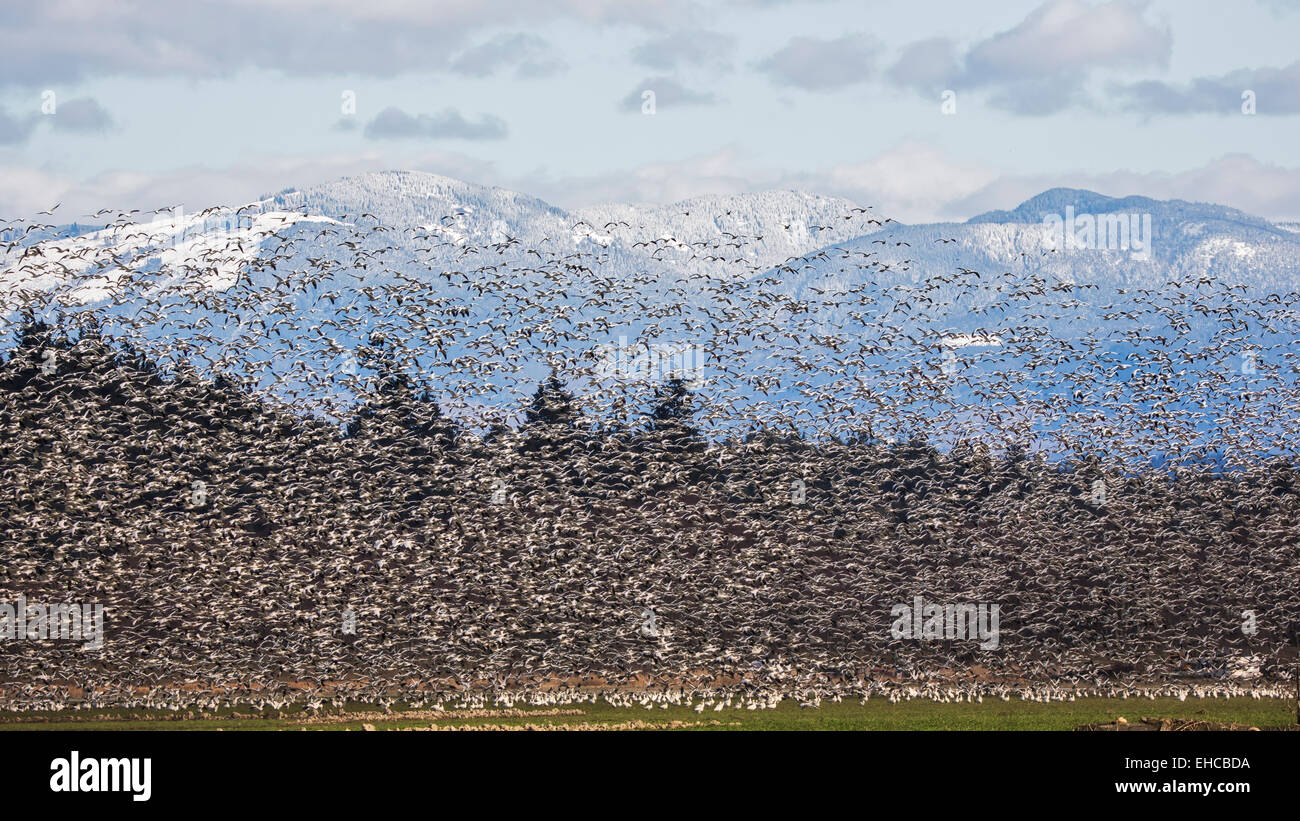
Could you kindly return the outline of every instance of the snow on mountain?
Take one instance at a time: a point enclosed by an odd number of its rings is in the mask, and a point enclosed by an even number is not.
[[[730,397],[753,394],[790,399],[790,356],[833,357],[839,386],[883,396],[917,380],[938,387],[944,374],[967,373],[969,385],[1024,367],[1028,350],[1055,362],[1044,375],[1060,380],[1074,367],[1081,385],[1099,360],[1121,362],[1136,351],[1133,339],[1223,342],[1225,322],[1241,322],[1232,350],[1216,347],[1216,366],[1250,346],[1266,352],[1294,339],[1262,327],[1295,328],[1296,318],[1280,303],[1239,318],[1237,300],[1293,293],[1300,284],[1300,232],[1221,206],[1053,188],[1009,210],[982,214],[964,223],[900,225],[846,200],[786,190],[700,198],[667,205],[610,204],[565,211],[528,195],[417,172],[382,172],[272,194],[253,204],[137,223],[33,231],[28,237],[2,236],[9,247],[0,261],[0,295],[9,303],[80,276],[61,304],[82,306],[105,300],[128,270],[149,274],[132,292],[153,304],[143,321],[131,300],[111,309],[138,340],[192,333],[209,362],[237,362],[257,340],[270,340],[280,380],[294,368],[337,368],[375,332],[406,340],[423,373],[441,367],[443,392],[464,398],[487,383],[508,391],[585,356],[587,365],[614,350],[623,369],[647,359],[655,343],[683,358],[725,348]],[[764,282],[751,299],[746,332],[729,331],[724,282]],[[401,292],[412,281],[423,283],[423,305],[438,307],[437,321],[401,305]],[[200,290],[173,289],[159,302],[142,290],[182,280]],[[804,398],[833,389],[820,375],[799,389]],[[1056,387],[1037,376],[1025,395],[1049,395]],[[273,306],[249,302],[260,289]],[[331,320],[347,311],[346,329]]]
[[[538,240],[548,236],[555,238],[566,228],[569,221],[565,212],[536,198],[499,188],[473,184],[434,174],[408,171],[393,171],[363,174],[301,189],[284,190],[266,198],[267,206],[278,210],[305,210],[309,213],[325,215],[359,224],[378,224],[401,229],[422,229],[445,232],[452,240],[485,244],[504,241],[505,234],[524,240]]]
[[[181,270],[198,260],[205,260],[204,275],[197,280],[204,287],[220,291],[234,284],[240,273],[259,259],[263,235],[301,223],[330,224],[338,221],[292,211],[260,210],[233,215],[227,208],[216,214],[188,214],[180,209],[163,211],[147,222],[114,223],[100,229],[49,239],[35,246],[39,254],[27,253],[28,247],[15,248],[0,256],[0,293],[57,287],[70,277],[81,278],[68,294],[76,304],[89,305],[106,300],[114,286],[121,282],[129,271]],[[116,265],[104,273],[104,253],[131,260],[128,265]]]
[[[768,191],[740,195],[700,197],[662,206],[613,204],[576,209],[571,216],[592,225],[592,230],[609,232],[632,244],[666,240],[665,247],[671,249],[668,258],[679,264],[690,261],[690,256],[710,244],[717,243],[715,250],[729,257],[738,257],[755,266],[771,266],[823,246],[861,234],[865,220],[854,215],[856,204],[848,200],[797,191]]]
[[[800,263],[796,293],[809,283],[827,281],[845,286],[864,276],[885,287],[901,283],[916,284],[966,267],[992,276],[1001,273],[1104,288],[1159,288],[1189,277],[1209,277],[1258,290],[1291,291],[1300,283],[1300,235],[1288,228],[1221,206],[1135,197],[1113,198],[1087,191],[1051,189],[1008,211],[987,212],[964,222],[895,226],[822,249],[823,256]],[[1076,224],[1075,243],[1066,248],[1059,230],[1046,221],[1072,216]],[[845,255],[866,254],[877,266],[868,271],[858,268],[859,257],[839,258]],[[1076,227],[1090,222],[1096,227],[1090,239]]]
[[[633,248],[646,241],[671,240],[663,244],[676,250],[675,262],[689,264],[693,243],[725,241],[729,235],[750,237],[736,253],[756,265],[774,265],[787,258],[861,233],[861,222],[844,219],[856,205],[848,200],[794,191],[771,191],[740,195],[703,197],[666,205],[606,204],[565,211],[533,197],[500,188],[477,185],[423,172],[395,171],[364,174],[306,188],[283,191],[263,199],[261,206],[276,211],[299,210],[360,224],[377,223],[394,228],[430,231],[457,244],[493,244],[515,238],[526,247],[537,247],[545,242],[555,247],[588,245]]]
[[[1010,271],[1070,282],[1150,285],[1189,275],[1219,276],[1261,287],[1292,287],[1300,273],[1300,235],[1294,225],[1279,225],[1221,206],[1133,197],[1115,198],[1075,189],[1051,189],[1010,210],[984,213],[960,224],[872,226],[873,214],[847,200],[790,190],[697,198],[667,205],[606,204],[567,211],[525,194],[420,172],[393,171],[366,174],[270,195],[256,203],[211,214],[155,217],[152,221],[47,237],[39,244],[45,259],[24,258],[25,244],[8,251],[0,261],[8,287],[43,288],[57,281],[62,263],[72,274],[89,266],[81,252],[88,247],[112,247],[116,256],[134,258],[136,266],[169,266],[198,255],[217,261],[208,283],[217,289],[253,262],[268,230],[297,238],[299,257],[338,256],[330,245],[313,241],[323,224],[346,225],[360,232],[379,225],[386,266],[411,271],[410,261],[418,255],[424,264],[413,269],[428,276],[430,256],[453,263],[464,248],[494,246],[505,258],[518,259],[531,249],[559,253],[580,249],[608,251],[606,270],[632,275],[752,274],[796,260],[782,275],[795,295],[810,282],[843,289],[866,285],[865,276],[914,283],[964,267],[990,272]],[[1043,220],[1055,214],[1063,219],[1071,209],[1076,218],[1151,218],[1150,261],[1107,248],[1052,248]],[[835,262],[813,257],[833,252],[872,254]],[[889,266],[885,271],[857,266],[863,259]],[[103,290],[87,284],[82,296],[92,298]]]

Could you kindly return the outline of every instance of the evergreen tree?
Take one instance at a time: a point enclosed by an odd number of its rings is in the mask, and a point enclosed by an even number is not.
[[[365,366],[375,371],[374,389],[346,426],[346,436],[353,438],[366,434],[379,440],[386,445],[393,445],[409,437],[413,441],[406,443],[418,452],[450,450],[454,447],[457,435],[455,427],[443,414],[429,389],[417,389],[408,375],[401,367],[394,348],[382,337],[372,335],[369,346],[359,351],[359,358]]]
[[[549,428],[571,430],[575,428],[578,416],[573,395],[565,389],[556,375],[553,373],[540,383],[526,412],[525,427],[530,429]]]
[[[695,412],[694,399],[683,378],[673,377],[655,392],[657,402],[651,413],[647,428],[653,439],[657,440],[668,450],[676,452],[697,452],[703,450],[704,446],[693,423],[693,416]]]
[[[567,484],[585,484],[592,479],[589,468],[584,468],[580,476],[577,472],[576,458],[586,443],[578,427],[581,417],[572,394],[566,390],[558,377],[553,373],[540,383],[525,413],[525,421],[520,431],[522,438],[519,451],[542,462],[542,471],[548,485]]]

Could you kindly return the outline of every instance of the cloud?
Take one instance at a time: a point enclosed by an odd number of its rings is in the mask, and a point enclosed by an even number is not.
[[[1024,116],[1043,116],[1057,113],[1071,107],[1090,107],[1094,104],[1087,93],[1082,77],[1068,77],[1064,78],[1048,76],[1032,79],[1028,79],[1002,85],[991,91],[988,97],[988,105],[1013,114]]]
[[[1279,221],[1300,219],[1300,167],[1288,167],[1262,162],[1243,154],[1226,154],[1201,166],[1175,173],[1122,171],[1094,174],[1075,172],[1046,175],[1004,175],[970,195],[954,198],[943,211],[950,216],[968,217],[989,210],[1010,208],[1047,189],[1060,186],[1086,189],[1113,196],[1141,195],[1159,199],[1178,199],[1227,205],[1252,214]]]
[[[89,97],[82,97],[57,104],[53,114],[47,115],[32,113],[25,116],[12,116],[0,108],[0,145],[19,145],[25,143],[43,122],[49,122],[54,130],[74,134],[88,134],[106,131],[114,124],[111,116],[97,101]]]
[[[904,48],[900,56],[886,74],[887,79],[897,86],[910,89],[926,95],[935,95],[946,89],[950,89],[961,74],[961,68],[958,62],[956,46],[952,40],[945,38],[933,38],[912,43]]]
[[[1191,114],[1198,113],[1241,114],[1243,91],[1254,91],[1257,113],[1261,115],[1291,115],[1300,113],[1300,60],[1282,68],[1242,69],[1215,77],[1199,77],[1186,84],[1173,84],[1160,81],[1146,81],[1126,84],[1116,83],[1111,86],[1112,95],[1119,99],[1122,107],[1128,110],[1152,113]]]
[[[553,50],[545,40],[534,35],[520,34],[502,35],[465,51],[452,61],[449,68],[452,72],[471,77],[488,77],[503,68],[514,66],[517,77],[527,78],[548,76],[557,73],[566,67],[564,62],[553,54]]]
[[[690,106],[710,105],[719,102],[719,98],[710,92],[696,91],[685,87],[670,77],[652,77],[644,80],[621,100],[618,107],[623,110],[641,112],[643,103],[643,95],[645,91],[653,91],[656,109],[663,108],[668,110]]]
[[[739,166],[737,149],[732,145],[718,150],[673,161],[648,163],[629,170],[620,170],[597,175],[556,177],[531,177],[515,180],[506,186],[536,194],[559,207],[574,208],[601,203],[670,203],[697,196],[736,194],[765,187],[764,182]]]
[[[150,209],[179,203],[193,213],[213,204],[240,205],[274,190],[308,186],[366,172],[399,168],[422,170],[535,195],[566,209],[602,202],[667,203],[709,194],[723,195],[774,189],[797,189],[841,196],[906,222],[963,220],[988,210],[1010,208],[1047,189],[1062,186],[1088,189],[1115,196],[1136,195],[1217,203],[1275,220],[1300,220],[1300,168],[1264,163],[1243,154],[1230,154],[1178,173],[1117,171],[1106,173],[1007,174],[988,166],[959,161],[927,143],[906,142],[855,163],[840,163],[802,173],[753,167],[735,145],[673,161],[658,162],[586,176],[503,175],[494,164],[456,152],[424,149],[397,155],[391,150],[336,154],[311,159],[255,158],[220,168],[186,167],[148,174],[112,170],[81,180],[39,169],[0,166],[0,219],[29,216],[61,200],[60,217],[71,221],[102,207]]]
[[[836,39],[826,40],[802,36],[791,38],[784,47],[758,64],[757,68],[767,74],[776,83],[812,91],[830,91],[863,82],[873,77],[878,47],[869,37],[859,34],[848,34]]]
[[[936,38],[914,42],[905,47],[885,78],[895,86],[930,96],[944,89],[983,91],[990,106],[1020,116],[1041,116],[1053,114],[1071,107],[1099,107],[1086,92],[1094,72],[1147,66],[1167,68],[1172,48],[1172,36],[1169,29],[1146,20],[1146,4],[1132,0],[1112,0],[1093,5],[1079,0],[1049,0],[1012,28],[974,43],[961,56],[950,39]]]
[[[997,173],[988,168],[954,161],[935,148],[921,143],[907,142],[891,148],[862,163],[837,165],[809,177],[804,185],[820,192],[840,195],[861,203],[870,203],[887,215],[906,222],[933,220],[955,199],[972,195],[997,179]]]
[[[705,30],[688,30],[650,40],[633,49],[631,55],[634,62],[661,71],[668,71],[683,66],[699,67],[713,65],[724,66],[728,64],[735,49],[735,39],[727,35]]]
[[[967,79],[980,84],[1031,80],[1047,75],[1088,72],[1093,69],[1148,66],[1167,67],[1172,49],[1172,34],[1167,27],[1159,27],[1144,20],[1145,3],[1116,0],[1095,5],[1076,0],[1050,0],[1032,12],[1016,27],[975,44],[966,55]]]
[[[0,109],[0,145],[16,145],[24,143],[30,136],[39,122],[41,115],[31,114],[24,116],[10,116],[7,111]]]
[[[936,148],[916,143],[904,143],[860,163],[840,164],[808,172],[793,173],[780,169],[760,169],[746,164],[738,147],[730,146],[679,160],[646,164],[632,169],[580,177],[515,179],[505,185],[534,194],[563,207],[570,208],[604,202],[669,203],[700,196],[737,194],[768,190],[801,190],[842,197],[875,207],[877,212],[906,221],[928,221],[943,211],[954,198],[971,196],[999,178],[994,170],[952,161]]]
[[[395,107],[387,107],[365,126],[363,134],[370,139],[384,139],[407,138],[481,140],[504,139],[508,132],[506,122],[490,114],[482,114],[478,122],[469,121],[455,109],[448,108],[434,115],[421,114],[413,116]]]
[[[521,4],[514,0],[424,0],[366,0],[191,0],[180,11],[172,0],[123,0],[113,3],[88,3],[83,0],[45,0],[39,3],[7,4],[0,14],[0,52],[6,56],[0,85],[42,88],[116,75],[135,76],[227,77],[248,69],[277,70],[295,76],[339,75],[392,76],[406,72],[447,70],[452,55],[481,33],[499,29],[502,19],[523,26],[569,20],[595,26],[628,25],[658,31],[690,19],[691,0],[660,0],[650,3],[628,3],[623,0],[549,0]]]
[[[55,130],[76,133],[95,133],[107,131],[114,125],[113,119],[107,110],[94,99],[89,97],[82,97],[57,104],[52,120]]]
[[[1064,186],[1092,190],[1114,196],[1141,195],[1157,198],[1217,203],[1275,220],[1300,220],[1300,168],[1263,163],[1242,154],[1228,155],[1178,173],[1143,173],[1124,171],[1101,173],[1008,174],[994,167],[957,160],[925,142],[906,141],[856,163],[841,163],[802,173],[751,167],[736,145],[682,159],[581,177],[493,179],[493,183],[536,195],[562,207],[571,208],[601,202],[669,203],[704,195],[723,195],[777,189],[796,189],[843,197],[905,222],[960,221],[989,210],[1009,209],[1047,189]]]
[[[229,166],[217,167],[187,166],[154,173],[108,171],[80,180],[55,172],[18,166],[0,167],[0,220],[32,215],[56,202],[63,202],[57,217],[71,221],[104,207],[147,210],[181,203],[187,212],[197,212],[211,205],[242,205],[278,189],[305,187],[367,172],[387,170],[397,167],[434,172],[461,179],[491,182],[498,180],[494,166],[460,153],[427,149],[397,156],[390,150],[371,150],[306,158],[254,157]]]

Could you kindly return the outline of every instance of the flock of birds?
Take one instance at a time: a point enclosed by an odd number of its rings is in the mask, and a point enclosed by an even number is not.
[[[177,223],[109,213],[102,230],[74,235],[22,220],[0,224],[0,310],[16,346],[0,370],[0,600],[103,603],[107,633],[101,651],[58,640],[0,641],[0,709],[126,706],[208,710],[236,702],[281,705],[575,703],[598,691],[613,701],[759,709],[791,696],[806,704],[852,697],[1064,700],[1085,694],[1283,694],[1291,685],[1300,607],[1299,292],[1269,293],[1207,275],[1108,289],[1035,271],[922,273],[868,208],[843,214],[844,223],[881,233],[881,251],[831,247],[767,266],[745,251],[765,237],[731,228],[725,213],[713,238],[640,237],[632,223],[582,224],[533,248],[508,235],[476,239],[457,212],[433,226],[393,228],[370,216],[208,211],[198,218],[234,220],[234,232],[177,234]],[[891,609],[917,596],[931,602],[999,604],[1001,639],[995,651],[967,641],[893,638]],[[671,414],[646,422],[668,384],[689,389]],[[351,436],[339,429],[361,406],[370,410]]]

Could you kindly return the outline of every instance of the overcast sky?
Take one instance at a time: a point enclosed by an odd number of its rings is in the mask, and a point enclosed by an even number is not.
[[[704,0],[485,0],[223,0],[219,2],[44,0],[0,6],[0,218],[29,216],[62,200],[58,216],[67,221],[101,207],[238,204],[272,191],[371,170],[416,169],[521,190],[565,207],[604,201],[666,202],[701,194],[796,188],[846,196],[907,221],[961,219],[991,208],[1008,208],[1052,185],[1218,202],[1276,219],[1300,219],[1300,0],[1200,0],[999,2]],[[654,92],[654,114],[643,113],[646,91]],[[1254,114],[1243,113],[1245,91],[1253,92]],[[944,113],[947,90],[956,113]]]

